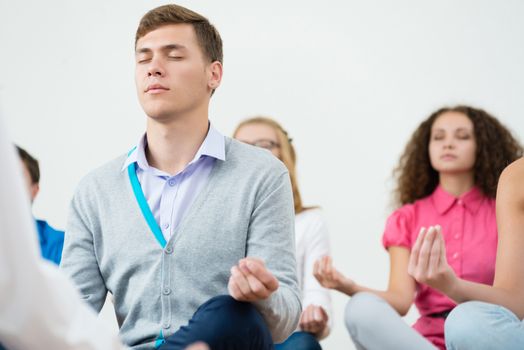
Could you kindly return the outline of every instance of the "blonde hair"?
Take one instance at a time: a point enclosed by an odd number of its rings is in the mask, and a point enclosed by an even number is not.
[[[295,215],[311,208],[302,206],[302,201],[296,178],[296,153],[286,130],[276,121],[270,118],[261,116],[256,116],[243,121],[238,125],[233,134],[233,137],[236,137],[237,133],[243,126],[255,124],[262,124],[270,127],[275,131],[280,150],[280,159],[288,169],[293,193]]]

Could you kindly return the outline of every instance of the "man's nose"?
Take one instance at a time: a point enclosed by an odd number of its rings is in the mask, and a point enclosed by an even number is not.
[[[159,76],[159,77],[163,76],[165,72],[163,67],[161,63],[160,63],[158,59],[153,59],[150,63],[149,67],[148,68],[147,73],[149,77],[154,76]]]

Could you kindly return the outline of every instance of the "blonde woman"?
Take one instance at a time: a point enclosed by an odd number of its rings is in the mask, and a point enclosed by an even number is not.
[[[238,125],[234,133],[233,137],[243,142],[266,149],[285,164],[289,171],[293,192],[295,212],[295,235],[298,279],[301,292],[303,310],[300,320],[299,327],[284,343],[275,345],[277,350],[291,349],[300,350],[321,349],[318,341],[324,338],[329,334],[332,321],[331,312],[331,301],[329,291],[321,286],[313,275],[313,265],[316,260],[329,253],[329,239],[327,229],[320,210],[316,208],[308,208],[303,206],[297,183],[295,166],[296,162],[295,150],[287,133],[280,124],[270,118],[262,117],[256,117],[244,121]]]

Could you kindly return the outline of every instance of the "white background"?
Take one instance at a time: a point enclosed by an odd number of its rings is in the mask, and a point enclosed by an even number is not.
[[[509,127],[522,140],[524,133],[524,2],[519,0],[369,1],[207,1],[180,1],[180,3],[208,17],[218,28],[224,41],[225,69],[223,84],[212,99],[211,121],[228,136],[240,120],[260,113],[280,120],[293,138],[299,157],[299,179],[306,205],[322,205],[330,228],[335,262],[340,269],[360,283],[383,289],[387,284],[388,260],[380,242],[385,219],[390,211],[391,173],[410,134],[422,119],[441,106],[464,103],[487,109]],[[7,120],[13,139],[41,160],[41,193],[34,206],[35,216],[46,218],[56,227],[65,227],[68,203],[79,180],[90,170],[130,149],[144,130],[145,118],[136,99],[133,77],[134,66],[133,55],[134,34],[140,17],[148,10],[166,2],[156,1],[12,1],[0,0],[0,111]],[[342,315],[347,297],[334,292],[335,326],[331,336],[322,343],[326,349],[349,349],[353,346],[343,326]],[[406,321],[412,322],[417,314],[411,312]]]

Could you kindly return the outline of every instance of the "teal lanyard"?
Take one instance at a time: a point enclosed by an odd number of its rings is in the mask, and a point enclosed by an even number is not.
[[[142,213],[149,227],[162,248],[164,248],[167,243],[158,224],[155,219],[153,214],[150,209],[141,187],[140,183],[136,174],[136,168],[137,164],[134,162],[128,166],[128,173],[132,188],[136,199],[138,203]]]
[[[166,241],[157,222],[156,221],[153,214],[150,209],[144,194],[141,187],[140,183],[136,174],[136,169],[137,165],[135,161],[127,167],[129,177],[132,189],[135,197],[139,205],[141,211],[149,227],[162,248],[166,247]],[[162,330],[161,330],[155,342],[155,349],[157,349],[166,342],[165,341]],[[130,154],[134,149],[129,152]]]
[[[155,342],[155,348],[157,349],[162,345],[165,343],[165,339],[163,335],[163,331],[161,330],[158,337],[157,338]]]

